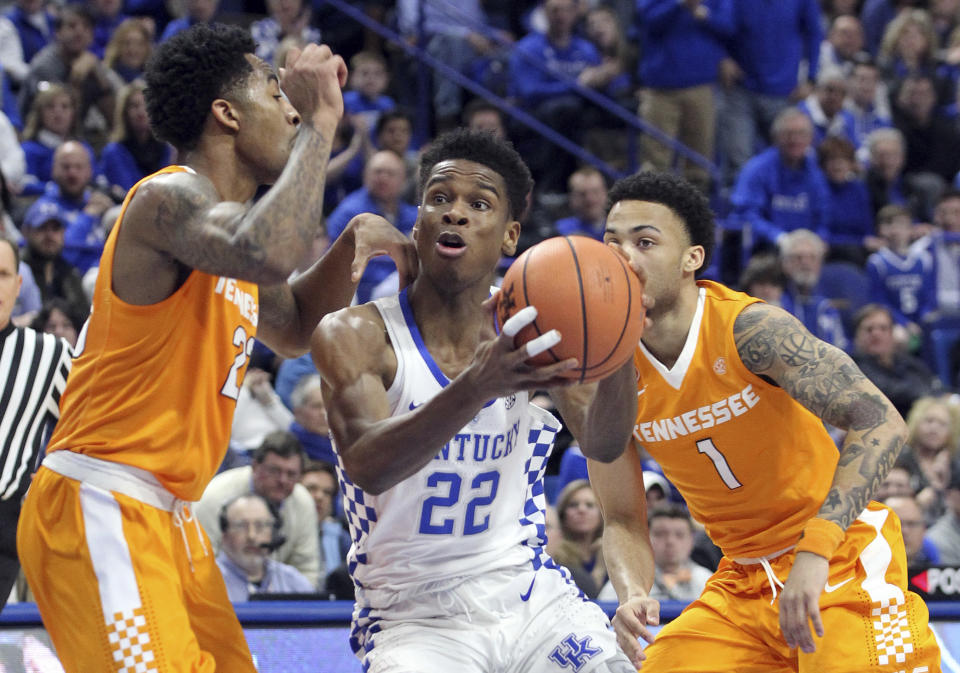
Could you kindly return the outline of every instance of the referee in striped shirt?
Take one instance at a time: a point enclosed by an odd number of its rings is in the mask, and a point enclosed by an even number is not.
[[[25,327],[15,327],[10,319],[22,281],[19,271],[19,250],[15,242],[0,235],[0,610],[5,605],[19,570],[16,546],[16,532],[22,499],[27,489],[48,429],[59,417],[59,401],[71,364],[70,346],[63,339]]]

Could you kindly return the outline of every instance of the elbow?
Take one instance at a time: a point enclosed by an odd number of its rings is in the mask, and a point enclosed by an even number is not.
[[[589,446],[581,445],[581,451],[585,457],[598,462],[608,464],[613,462],[619,458],[624,452],[628,440],[618,443],[614,442]]]

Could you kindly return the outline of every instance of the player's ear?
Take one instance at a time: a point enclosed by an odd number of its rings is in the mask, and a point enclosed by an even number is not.
[[[239,111],[234,104],[224,98],[219,98],[214,100],[211,106],[211,113],[217,122],[235,132],[239,130],[240,117]]]
[[[501,249],[502,253],[509,256],[514,255],[516,251],[521,228],[520,222],[515,220],[509,222],[504,233]]]
[[[693,273],[702,267],[705,259],[705,251],[703,246],[695,245],[687,248],[684,253],[682,267],[685,272]]]
[[[411,233],[412,238],[415,243],[417,241],[421,220],[421,210],[420,206],[417,206],[417,216],[413,227]]]

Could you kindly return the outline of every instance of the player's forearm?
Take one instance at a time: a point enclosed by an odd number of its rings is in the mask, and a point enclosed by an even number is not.
[[[623,603],[631,598],[648,596],[655,576],[655,566],[646,526],[638,521],[634,523],[614,521],[606,521],[602,540],[603,552],[609,578],[616,591],[619,602]]]
[[[450,452],[457,451],[456,436],[479,412],[485,401],[479,398],[466,379],[458,377],[434,397],[404,413],[358,427],[344,428],[345,435],[357,437],[341,454],[346,472],[356,484],[369,493],[378,495],[419,471],[436,456],[447,443],[451,443]],[[522,436],[514,441],[526,441]]]
[[[897,411],[887,399],[878,394],[865,395],[853,404],[861,409],[856,412],[858,421],[854,427],[849,428],[840,452],[839,460],[829,492],[817,516],[836,523],[845,531],[857,517],[871,499],[899,456],[907,435],[906,426]]]
[[[629,442],[634,426],[637,413],[635,371],[632,359],[612,375],[600,381],[597,385],[596,391],[586,411],[581,432],[577,439],[584,456],[603,462],[610,462],[620,456]]]
[[[285,282],[312,245],[323,216],[323,191],[335,122],[319,126],[301,124],[296,136],[290,157],[279,179],[255,205],[245,214],[235,234],[238,244],[262,250],[263,267],[273,272],[271,280],[276,283]]]

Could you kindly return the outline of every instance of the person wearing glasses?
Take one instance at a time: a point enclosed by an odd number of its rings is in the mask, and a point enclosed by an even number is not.
[[[219,552],[224,542],[219,520],[219,515],[225,504],[241,495],[254,494],[261,496],[269,505],[272,512],[282,520],[277,536],[284,538],[273,552],[271,559],[293,566],[316,587],[320,579],[318,521],[315,504],[307,489],[299,483],[304,469],[306,458],[300,443],[294,435],[286,431],[276,431],[267,435],[262,443],[254,452],[252,465],[227,470],[215,476],[205,490],[194,512],[210,539],[215,554]]]
[[[273,547],[282,541],[279,531],[283,523],[272,511],[268,502],[262,496],[255,494],[245,494],[233,499],[222,508],[219,521],[222,538],[221,552],[216,556],[216,562],[223,575],[230,602],[246,602],[252,594],[269,593],[312,593],[316,591],[315,587],[296,567],[268,558]]]

